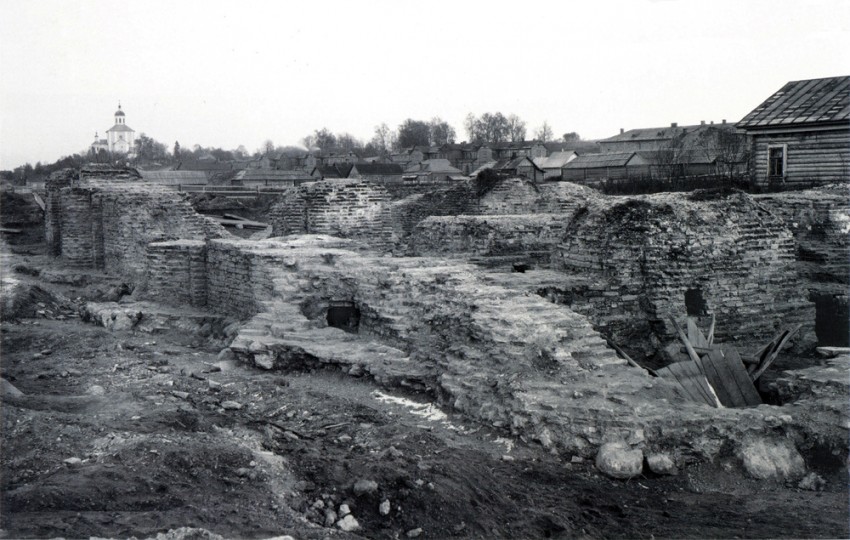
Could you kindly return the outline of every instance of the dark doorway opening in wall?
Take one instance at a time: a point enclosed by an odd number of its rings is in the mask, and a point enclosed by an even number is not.
[[[341,301],[332,301],[328,307],[327,316],[327,321],[328,325],[352,333],[357,333],[359,328],[360,316],[360,311],[353,302]]]
[[[824,294],[814,296],[816,311],[815,328],[819,346],[825,346],[846,347],[850,346],[850,305],[848,305],[848,296],[842,295]]]
[[[697,317],[707,315],[708,313],[708,306],[703,296],[702,289],[697,288],[685,290],[685,304],[688,316],[693,316]]]

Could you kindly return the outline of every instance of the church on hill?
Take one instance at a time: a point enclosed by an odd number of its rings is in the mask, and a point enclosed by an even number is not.
[[[106,139],[101,139],[95,132],[95,139],[91,146],[91,150],[96,153],[101,150],[105,150],[113,154],[124,154],[131,158],[135,156],[135,131],[125,124],[126,117],[119,102],[118,109],[114,115],[114,125],[106,131]]]

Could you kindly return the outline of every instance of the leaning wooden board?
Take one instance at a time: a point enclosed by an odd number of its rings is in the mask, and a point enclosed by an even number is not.
[[[740,356],[733,347],[723,347],[712,351],[701,358],[700,365],[709,382],[715,390],[720,401],[725,407],[737,407],[756,406],[762,403],[761,399],[745,368]]]
[[[671,364],[656,371],[658,376],[677,382],[687,397],[693,401],[705,403],[716,408],[716,403],[706,378],[695,363],[691,361],[684,361]]]

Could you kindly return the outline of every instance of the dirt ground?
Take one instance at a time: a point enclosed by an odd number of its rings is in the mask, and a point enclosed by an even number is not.
[[[271,373],[243,366],[219,353],[224,342],[176,331],[156,333],[112,332],[84,322],[69,312],[59,321],[54,312],[4,322],[0,328],[2,376],[25,395],[3,390],[0,527],[4,538],[144,537],[179,527],[200,527],[229,538],[264,538],[287,534],[297,538],[364,536],[374,538],[457,538],[848,537],[847,479],[838,470],[820,471],[828,485],[818,492],[747,479],[732,458],[683,470],[679,475],[614,481],[598,474],[591,462],[551,455],[535,444],[509,438],[508,434],[449,414],[446,418],[422,396],[377,387],[373,382],[321,368]],[[325,525],[328,510],[337,511],[346,503],[361,528],[352,534]],[[69,284],[43,283],[37,276],[15,274],[75,299],[82,291]],[[37,267],[50,264],[44,256],[20,255],[15,259]]]

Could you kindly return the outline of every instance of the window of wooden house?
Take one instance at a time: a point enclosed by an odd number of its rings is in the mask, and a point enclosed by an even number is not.
[[[786,153],[786,149],[785,144],[781,146],[772,146],[768,147],[768,176],[773,177],[785,177]]]

